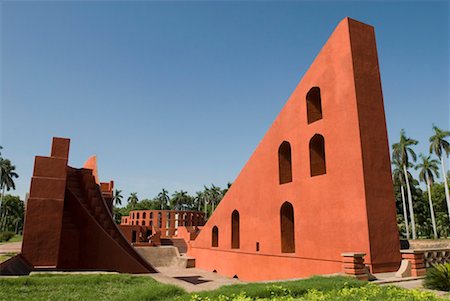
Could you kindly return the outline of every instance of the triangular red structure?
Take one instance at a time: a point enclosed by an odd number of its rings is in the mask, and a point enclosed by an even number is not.
[[[196,257],[197,267],[246,280],[266,280],[302,277],[317,274],[337,273],[343,270],[341,254],[347,252],[361,252],[366,254],[365,261],[373,272],[395,271],[400,264],[399,239],[396,221],[396,213],[390,167],[389,151],[374,30],[371,26],[347,18],[341,21],[311,66],[216,210],[193,243],[190,254]]]
[[[158,271],[140,255],[125,238],[113,219],[111,211],[113,182],[105,183],[99,183],[97,176],[97,166],[95,157],[90,158],[84,168],[79,169],[68,166],[70,140],[65,138],[53,138],[51,157],[36,156],[29,197],[26,207],[22,252],[20,256],[6,264],[0,265],[0,274],[15,274],[28,273],[32,270],[48,271],[55,270],[95,270],[114,271],[126,273],[154,273]]]

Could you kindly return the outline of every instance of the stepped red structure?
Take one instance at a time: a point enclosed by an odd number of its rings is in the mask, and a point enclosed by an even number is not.
[[[36,156],[29,197],[26,208],[21,259],[35,270],[100,270],[115,271],[127,273],[150,273],[158,271],[138,254],[125,238],[113,220],[111,212],[113,182],[105,183],[99,183],[96,161],[96,157],[91,157],[86,163],[85,168],[78,169],[68,166],[68,160],[70,140],[62,138],[54,138],[50,157]],[[15,273],[13,263],[9,267],[6,263],[1,271],[5,273]]]
[[[169,238],[177,236],[179,227],[194,227],[203,226],[205,222],[205,213],[200,211],[180,210],[131,210],[128,216],[122,216],[121,219],[120,228],[130,242],[134,243],[137,242],[148,241],[148,237],[152,235],[156,232],[160,232],[160,238]]]
[[[343,272],[342,253],[365,253],[365,263],[373,273],[397,270],[401,260],[386,127],[374,28],[346,17],[337,27],[326,43],[220,204],[191,246],[189,255],[196,257],[196,267],[230,276],[236,276],[243,280],[264,280],[294,278],[312,275]]]

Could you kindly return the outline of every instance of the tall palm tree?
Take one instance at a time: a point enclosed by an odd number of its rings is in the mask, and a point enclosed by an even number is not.
[[[425,182],[427,186],[428,196],[431,215],[433,230],[435,240],[438,238],[434,210],[432,202],[431,193],[431,186],[434,182],[435,176],[439,178],[438,166],[438,162],[436,159],[432,159],[430,155],[426,156],[420,154],[421,161],[415,168],[416,170],[420,170],[419,175],[419,180]]]
[[[446,169],[444,161],[444,151],[446,156],[448,156],[450,151],[450,143],[445,139],[450,136],[450,131],[445,131],[441,129],[434,125],[433,124],[433,129],[435,132],[435,134],[429,138],[430,146],[430,152],[436,154],[439,159],[441,163],[441,167],[443,176],[447,206],[449,217],[450,220],[450,202],[449,189],[446,174]]]
[[[179,210],[182,209],[183,205],[185,207],[189,206],[190,201],[190,197],[187,192],[188,191],[179,190],[181,191],[175,191],[170,201],[172,205],[172,206],[175,210]]]
[[[158,195],[156,199],[160,202],[161,206],[161,210],[162,210],[166,207],[168,203],[169,205],[170,199],[168,192],[168,191],[163,188],[161,192]]]
[[[195,196],[194,199],[194,206],[198,207],[197,208],[197,211],[200,211],[201,209],[201,204],[204,197],[203,192],[199,191],[197,191]]]
[[[131,210],[133,210],[139,201],[138,197],[137,196],[137,192],[134,192],[133,194],[132,192],[128,198],[128,203],[130,204]]]
[[[15,186],[14,179],[19,177],[17,173],[15,171],[15,166],[10,163],[12,162],[8,159],[4,159],[0,157],[0,213],[3,200],[5,194],[5,190],[9,191],[11,189],[15,190]]]
[[[412,234],[413,239],[416,239],[416,232],[415,221],[412,202],[412,197],[409,178],[408,177],[408,172],[407,170],[410,163],[410,156],[413,162],[415,162],[417,158],[416,154],[411,147],[418,144],[418,141],[407,137],[403,128],[400,133],[400,141],[392,145],[393,151],[393,156],[394,160],[398,160],[402,166],[406,183],[410,213],[411,220]]]
[[[122,201],[123,197],[121,193],[122,193],[122,190],[116,189],[115,190],[113,194],[113,201],[115,206],[123,204],[122,203]]]
[[[394,169],[393,170],[393,176],[394,182],[398,182],[401,188],[401,194],[403,209],[403,214],[405,223],[406,235],[406,239],[410,239],[409,225],[407,211],[406,202],[405,198],[404,187],[406,183],[403,172],[401,163],[397,160],[393,160]],[[409,172],[408,175],[410,175]]]

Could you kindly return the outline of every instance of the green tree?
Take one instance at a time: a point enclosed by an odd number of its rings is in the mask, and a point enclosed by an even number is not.
[[[158,194],[156,198],[159,202],[161,206],[161,210],[163,210],[167,208],[170,203],[170,199],[168,191],[163,188],[161,192]]]
[[[431,188],[432,201],[434,206],[435,211],[437,228],[438,236],[442,238],[443,237],[448,237],[450,234],[450,228],[448,225],[448,219],[449,219],[448,215],[446,202],[445,195],[445,188],[443,183],[435,183]]]
[[[15,170],[16,167],[13,165],[9,159],[5,159],[0,157],[0,213],[2,212],[3,198],[5,194],[5,191],[15,190],[15,185],[14,178],[18,178],[19,177]]]
[[[122,205],[122,201],[123,197],[121,193],[122,193],[122,190],[116,189],[115,188],[113,195],[113,200],[112,200],[115,206]]]
[[[430,152],[436,154],[440,161],[441,165],[445,190],[445,196],[447,204],[447,210],[449,214],[450,219],[450,200],[448,184],[446,174],[446,169],[444,161],[444,152],[447,157],[450,151],[450,143],[445,139],[450,136],[450,131],[445,131],[441,129],[434,125],[433,124],[434,135],[429,138],[430,146]]]
[[[133,192],[133,194],[132,192],[128,198],[128,202],[130,206],[131,210],[135,210],[134,209],[139,201],[137,194],[137,192]]]
[[[404,189],[406,182],[402,168],[402,167],[401,163],[397,160],[393,160],[393,176],[394,188],[396,185],[400,186],[401,194],[402,207],[403,215],[403,219],[405,224],[405,228],[406,238],[410,240],[410,234],[409,230],[408,217],[406,203]],[[411,173],[408,173],[408,178],[410,174]]]
[[[159,210],[160,208],[160,204],[158,200],[156,199],[142,199],[137,205],[135,210]]]
[[[430,155],[426,156],[420,153],[421,162],[414,168],[419,171],[419,180],[425,182],[427,186],[428,198],[431,217],[434,237],[436,239],[438,238],[435,215],[432,201],[431,192],[431,187],[435,181],[435,176],[439,178],[438,167],[438,160],[432,159]]]
[[[4,197],[4,201],[2,214],[0,218],[0,231],[13,231],[17,234],[22,230],[24,217],[24,203],[18,196],[6,195]]]
[[[204,195],[202,191],[197,191],[195,197],[193,199],[193,205],[191,209],[197,209],[195,210],[199,211],[201,210],[201,206],[204,199]]]
[[[418,141],[407,137],[403,128],[400,133],[400,141],[392,145],[393,151],[393,156],[394,160],[398,161],[402,166],[406,183],[408,198],[410,212],[412,231],[412,236],[415,240],[417,236],[413,207],[412,196],[411,191],[410,182],[408,178],[408,173],[407,169],[410,163],[410,156],[413,162],[418,158],[412,148],[413,145],[417,145]]]
[[[170,201],[171,203],[172,209],[176,210],[180,210],[184,209],[191,208],[192,198],[187,192],[188,191],[179,190],[181,191],[175,191],[172,195],[172,197]]]

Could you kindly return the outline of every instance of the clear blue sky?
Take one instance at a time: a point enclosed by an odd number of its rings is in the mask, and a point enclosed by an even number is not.
[[[125,195],[136,190],[140,198],[155,196],[163,187],[171,191],[182,189],[192,193],[211,183],[222,186],[234,180],[277,115],[303,75],[339,21],[347,16],[375,26],[390,143],[397,141],[401,127],[420,142],[416,152],[426,151],[432,123],[449,129],[449,2],[386,2],[275,2],[159,2],[79,1],[75,2],[3,1],[1,5],[1,113],[0,144],[4,146],[3,155],[13,161],[20,175],[16,193],[22,196],[28,191],[35,155],[48,155],[52,136],[71,137],[70,165],[79,168],[90,155],[98,154],[100,180],[115,179],[117,188],[123,189]]]

